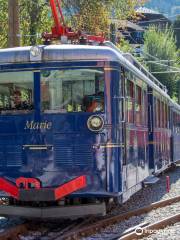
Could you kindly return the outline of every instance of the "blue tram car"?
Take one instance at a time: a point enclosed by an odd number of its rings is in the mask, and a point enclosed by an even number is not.
[[[158,174],[180,159],[180,154],[178,146],[180,135],[179,129],[180,119],[180,107],[171,100],[167,93],[165,88],[130,55],[120,53],[115,47],[103,46],[57,45],[50,46],[26,47],[0,50],[0,184],[1,200],[6,202],[0,208],[0,215],[15,215],[29,217],[65,217],[98,214],[104,214],[106,209],[105,203],[112,199],[124,202],[140,189],[147,180],[149,176]]]

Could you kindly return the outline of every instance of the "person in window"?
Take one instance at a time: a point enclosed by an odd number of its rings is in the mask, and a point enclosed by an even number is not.
[[[88,112],[93,112],[104,111],[104,93],[102,92],[98,92],[97,94],[85,96],[83,103],[85,107],[85,110]]]
[[[12,103],[12,108],[15,110],[25,110],[30,109],[30,108],[29,104],[25,101],[22,100],[22,95],[20,91],[18,90],[17,90],[13,92]]]

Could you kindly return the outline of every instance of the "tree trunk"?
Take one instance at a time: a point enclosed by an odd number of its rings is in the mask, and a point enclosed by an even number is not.
[[[8,37],[8,47],[13,47],[20,46],[20,39],[18,35],[19,33],[19,9],[18,0],[8,0],[8,20],[9,24]]]

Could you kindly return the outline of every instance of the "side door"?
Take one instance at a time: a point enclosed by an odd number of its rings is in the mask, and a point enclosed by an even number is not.
[[[123,192],[125,192],[136,184],[137,180],[137,159],[138,155],[137,146],[137,138],[136,134],[134,110],[135,108],[135,90],[134,77],[130,72],[126,71],[125,74],[125,82],[124,80],[125,86],[124,85],[125,93],[124,91],[125,97],[125,108],[124,106],[125,121],[123,127],[124,131],[123,129],[124,134],[123,134],[125,146],[124,154],[123,175],[123,181],[124,179],[123,188]]]

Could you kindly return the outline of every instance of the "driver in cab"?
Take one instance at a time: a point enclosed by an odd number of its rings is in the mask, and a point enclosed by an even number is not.
[[[27,103],[27,102],[22,100],[22,95],[20,91],[18,90],[17,90],[13,92],[12,103],[12,108],[15,110],[24,110],[29,109],[29,107]]]
[[[102,92],[100,92],[94,95],[89,95],[84,98],[84,105],[86,108],[86,112],[100,112],[104,111],[104,93]]]

